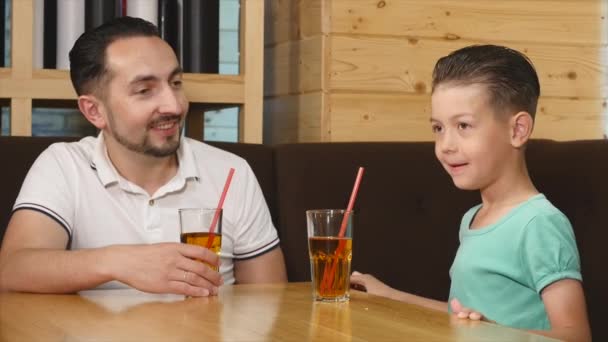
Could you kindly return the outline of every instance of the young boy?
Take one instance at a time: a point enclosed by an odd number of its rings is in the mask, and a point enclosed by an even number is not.
[[[578,253],[572,228],[568,219],[541,194],[537,191],[528,174],[524,155],[526,144],[532,131],[540,89],[537,75],[530,61],[521,53],[505,47],[490,45],[466,47],[438,60],[433,73],[431,126],[435,136],[435,154],[458,188],[466,190],[480,190],[482,203],[469,210],[462,219],[459,235],[460,245],[450,270],[451,284],[449,304],[399,291],[384,284],[372,276],[354,272],[350,282],[365,287],[370,293],[453,313],[458,317],[476,320],[482,319],[517,328],[533,330],[537,333],[570,341],[589,341],[591,335],[586,313]]]

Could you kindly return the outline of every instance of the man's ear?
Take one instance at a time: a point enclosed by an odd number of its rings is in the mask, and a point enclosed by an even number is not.
[[[104,113],[105,109],[102,102],[98,98],[93,95],[82,95],[77,98],[78,106],[80,110],[88,121],[92,123],[96,128],[101,129],[105,128],[107,124],[106,119]]]
[[[522,111],[514,115],[511,119],[511,143],[514,147],[518,148],[524,146],[529,139],[533,131],[534,121],[532,117],[528,112]]]

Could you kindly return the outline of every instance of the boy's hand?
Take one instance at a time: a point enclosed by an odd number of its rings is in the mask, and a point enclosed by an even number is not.
[[[453,313],[456,317],[463,319],[468,319],[476,321],[483,321],[495,323],[495,322],[488,319],[482,314],[469,308],[462,306],[458,299],[455,298],[450,301],[450,305]]]
[[[363,274],[354,270],[350,278],[351,287],[355,289],[365,291],[371,294],[387,297],[390,297],[390,295],[392,288],[380,281],[372,275],[368,274]]]

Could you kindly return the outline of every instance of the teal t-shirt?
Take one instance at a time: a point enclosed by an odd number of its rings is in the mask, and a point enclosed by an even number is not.
[[[547,200],[544,195],[540,194],[529,199],[516,207],[494,224],[473,230],[468,228],[481,205],[472,208],[463,217],[459,233],[460,245],[450,271],[451,282],[450,299],[456,298],[465,306],[484,314],[487,318],[500,324],[516,328],[545,330],[551,328],[541,296],[541,290],[555,281],[567,278],[581,280],[579,256],[572,227],[567,217]]]

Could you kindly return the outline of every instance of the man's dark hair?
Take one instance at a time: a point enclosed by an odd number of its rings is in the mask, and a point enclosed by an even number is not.
[[[70,64],[70,76],[77,95],[93,93],[99,84],[108,73],[105,63],[107,47],[113,42],[119,39],[133,37],[140,37],[159,36],[156,26],[149,22],[143,19],[125,16],[117,18],[107,22],[100,26],[84,33],[78,38],[69,54]]]
[[[473,45],[455,51],[446,56],[439,59],[435,66],[433,73],[432,88],[433,93],[439,85],[448,83],[458,85],[482,84],[487,87],[490,103],[497,113],[527,111],[534,119],[540,90],[538,76],[531,62],[524,54],[504,46],[488,45]]]

